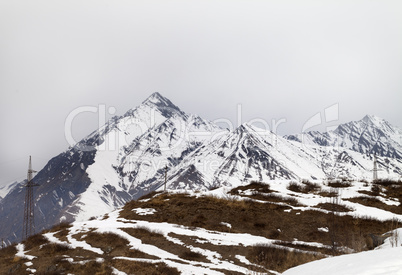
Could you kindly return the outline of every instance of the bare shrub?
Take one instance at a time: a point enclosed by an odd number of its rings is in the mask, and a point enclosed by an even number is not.
[[[328,186],[336,188],[345,188],[353,186],[351,185],[353,184],[349,181],[341,180],[329,180],[327,183]]]
[[[72,249],[73,248],[69,245],[67,244],[51,243],[47,243],[43,248],[45,251],[51,254],[58,254],[65,253]]]
[[[182,274],[175,268],[169,267],[164,263],[162,261],[157,264],[141,262],[116,259],[112,261],[112,263],[115,268],[128,274],[149,274],[162,275],[160,274],[167,275],[175,275]]]
[[[316,207],[330,211],[341,212],[348,212],[354,210],[341,203],[334,204],[330,203],[319,203]]]
[[[253,190],[257,193],[268,193],[272,192],[272,191],[269,184],[255,181],[251,181],[251,183],[249,184],[244,186],[240,186],[235,188],[230,191],[230,194],[235,195],[237,195],[241,192],[239,191]]]
[[[157,195],[163,193],[160,191],[153,191],[149,193],[145,195],[144,195],[137,200],[139,201],[152,198]]]
[[[303,192],[303,189],[302,185],[301,185],[297,183],[292,181],[292,182],[289,183],[287,187],[288,190],[295,192]]]
[[[393,185],[402,185],[402,181],[398,180],[386,179],[378,179],[372,182],[374,183],[385,187]]]
[[[140,231],[146,231],[151,234],[163,235],[163,231],[156,229],[151,228],[146,226],[141,226],[134,228]]]
[[[59,231],[64,230],[69,228],[73,225],[70,223],[66,222],[62,222],[54,226],[49,230],[48,230],[44,232]]]
[[[304,184],[299,184],[295,182],[290,182],[287,187],[287,189],[296,192],[307,193],[319,191],[321,190],[321,188],[318,184],[310,182],[311,181],[304,180],[302,183]]]
[[[393,230],[391,235],[390,237],[390,241],[391,247],[397,247],[401,245],[399,242],[399,232],[398,230],[400,222],[399,221],[397,218],[393,218],[392,221],[391,230]]]
[[[15,242],[14,244],[12,244],[1,249],[0,250],[0,257],[3,258],[10,256],[10,257],[15,255],[17,252],[17,250],[15,246]]]
[[[266,194],[265,197],[272,198],[279,202],[283,202],[288,203],[292,205],[300,205],[300,203],[296,198],[292,197],[287,197],[274,193],[269,193],[271,194]]]
[[[304,192],[307,193],[319,191],[321,190],[321,186],[315,183],[310,182],[308,181],[309,182],[304,182],[305,186],[304,187]]]
[[[381,187],[379,185],[375,184],[373,184],[371,188],[371,192],[372,192],[374,196],[378,196],[379,195],[381,191]]]
[[[31,236],[22,243],[25,245],[25,249],[28,250],[32,249],[34,247],[39,246],[43,244],[48,243],[48,239],[41,234],[36,234]]]
[[[204,257],[204,256],[199,253],[191,251],[183,251],[185,252],[181,253],[179,257],[187,260],[197,260]]]

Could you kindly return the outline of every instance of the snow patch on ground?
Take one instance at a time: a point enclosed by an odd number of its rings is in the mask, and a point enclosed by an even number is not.
[[[231,224],[225,222],[221,222],[220,224],[225,226],[231,229],[232,228]]]
[[[151,215],[157,212],[156,211],[156,210],[152,208],[136,208],[131,210],[133,211],[138,215]]]
[[[327,232],[325,233],[329,232],[329,231],[328,227],[320,227],[322,228],[318,228],[318,231],[323,232]]]
[[[35,258],[37,257],[25,254],[29,251],[24,251],[25,247],[24,244],[19,243],[19,244],[16,245],[17,253],[15,255],[20,258],[24,258],[29,260],[30,261],[34,259]]]

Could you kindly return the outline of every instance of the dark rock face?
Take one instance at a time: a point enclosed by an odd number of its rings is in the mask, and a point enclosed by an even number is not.
[[[39,186],[33,188],[35,209],[35,231],[38,232],[62,221],[73,221],[72,213],[64,213],[65,208],[72,203],[78,195],[85,191],[89,185],[90,181],[85,171],[86,167],[92,164],[95,152],[87,152],[77,151],[73,148],[68,151],[63,153],[52,159],[48,163],[32,180]],[[9,243],[21,240],[24,208],[25,192],[24,184],[20,182],[19,186],[6,196],[0,203],[0,219],[2,223],[0,230],[0,236],[7,236],[4,241]]]

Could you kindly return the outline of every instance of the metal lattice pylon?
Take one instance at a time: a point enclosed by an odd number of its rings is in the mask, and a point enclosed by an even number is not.
[[[25,186],[26,188],[24,213],[23,230],[23,234],[22,238],[27,240],[27,238],[35,233],[34,214],[33,188],[34,187],[39,185],[32,182],[33,177],[33,173],[37,172],[32,169],[31,159],[31,155],[29,158],[29,164],[27,178],[27,183]]]
[[[377,159],[375,152],[374,154],[373,169],[373,181],[379,180],[378,179],[378,174]]]

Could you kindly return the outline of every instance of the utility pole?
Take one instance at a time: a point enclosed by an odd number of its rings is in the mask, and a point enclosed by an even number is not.
[[[24,240],[35,233],[34,214],[33,188],[34,187],[39,185],[32,182],[34,172],[37,172],[32,169],[31,159],[31,155],[29,158],[29,164],[27,176],[27,183],[25,186],[26,190],[25,199],[24,215],[23,228],[23,234],[22,239]]]
[[[166,189],[167,177],[167,164],[165,167],[165,179],[164,186],[164,190],[166,193]]]
[[[378,172],[377,164],[377,160],[376,155],[374,152],[374,156],[373,171],[373,181],[375,181],[379,178],[378,177],[377,170]]]

